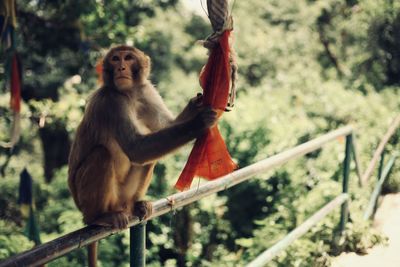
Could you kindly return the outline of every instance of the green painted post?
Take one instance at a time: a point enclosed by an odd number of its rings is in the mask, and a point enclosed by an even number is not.
[[[146,222],[143,222],[139,224],[130,228],[130,266],[133,267],[144,267],[145,265],[145,246],[146,226]]]
[[[385,150],[383,150],[381,155],[380,162],[378,170],[377,180],[379,184],[379,182],[382,176],[382,173],[384,165]],[[378,206],[378,201],[379,197],[377,197],[374,204],[374,210],[373,208],[372,218],[373,218],[377,210]]]
[[[355,164],[357,176],[358,178],[358,183],[361,188],[363,186],[362,179],[362,173],[360,164],[358,154],[358,150],[357,150],[355,133],[354,132],[350,135],[352,135],[351,150],[352,148],[353,159]]]
[[[352,135],[350,134],[346,136],[345,152],[345,156],[343,164],[343,173],[342,192],[344,193],[348,193],[349,176],[350,168],[351,151],[352,143]],[[342,205],[341,210],[340,229],[340,233],[342,233],[348,220],[348,200],[346,200]]]
[[[385,150],[383,150],[381,155],[380,162],[378,170],[378,174],[377,179],[379,181],[382,175],[382,172],[384,164]]]

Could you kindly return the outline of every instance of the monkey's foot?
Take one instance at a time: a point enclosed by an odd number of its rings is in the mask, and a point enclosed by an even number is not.
[[[95,220],[92,224],[96,225],[105,226],[110,226],[114,228],[121,229],[126,229],[128,225],[129,221],[129,215],[124,212],[111,212],[105,214],[99,218]]]
[[[152,203],[148,201],[137,201],[134,205],[134,209],[133,214],[137,216],[141,220],[147,219],[152,213],[153,212]]]

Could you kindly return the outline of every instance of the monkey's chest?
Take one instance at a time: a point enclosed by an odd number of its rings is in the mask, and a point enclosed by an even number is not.
[[[126,184],[127,180],[132,180],[136,176],[142,172],[141,167],[139,166],[134,167],[132,163],[120,146],[117,141],[113,139],[108,143],[108,148],[112,155],[112,160],[113,172],[117,181],[122,184]],[[137,118],[131,116],[132,122],[135,132],[132,133],[132,135],[138,134],[141,135],[145,135],[151,133],[151,130],[146,126],[145,122]],[[136,170],[134,175],[132,175],[132,170]],[[144,169],[143,173],[148,173]],[[138,176],[142,176],[145,174],[142,174]]]
[[[141,118],[141,117],[136,114],[138,114],[136,111],[135,113],[131,115],[131,122],[135,129],[137,133],[143,135],[151,133],[151,131],[149,127],[146,124],[145,120]]]

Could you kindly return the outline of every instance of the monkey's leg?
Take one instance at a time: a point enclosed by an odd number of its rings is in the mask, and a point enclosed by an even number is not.
[[[111,226],[114,228],[123,229],[127,228],[129,221],[129,215],[127,212],[123,211],[119,211],[115,212],[110,212],[101,214],[98,218],[93,221],[92,224],[96,225],[105,226]]]
[[[143,199],[151,182],[152,177],[155,164],[150,164],[148,165],[143,167],[143,174],[144,174],[141,180],[140,181],[138,188],[139,189],[134,196],[133,207],[132,214],[140,218],[141,220],[146,219],[152,214],[153,210],[151,202],[147,201],[144,201]]]
[[[129,213],[120,205],[118,197],[118,184],[112,162],[112,157],[109,151],[104,146],[98,146],[93,150],[79,169],[76,174],[75,181],[77,192],[78,205],[83,214],[85,224],[93,224],[105,226],[110,226],[121,229],[126,228],[129,220]]]

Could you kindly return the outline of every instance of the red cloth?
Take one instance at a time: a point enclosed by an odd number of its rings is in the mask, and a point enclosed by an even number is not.
[[[13,111],[17,113],[21,112],[20,111],[21,101],[21,76],[19,63],[17,54],[15,53],[12,58],[11,73],[11,93],[10,106]]]
[[[98,76],[98,84],[103,84],[103,74],[102,76],[103,70],[103,60],[99,60],[96,64],[95,69]]]
[[[232,161],[224,141],[219,131],[218,126],[214,126],[203,136],[197,139],[186,164],[175,186],[179,190],[189,189],[195,175],[211,180],[229,173],[236,169],[237,165]],[[207,63],[200,76],[200,83],[203,89],[204,104],[218,110],[218,114],[220,117],[227,106],[230,86],[231,76],[229,36],[231,31],[226,30],[221,36],[218,44],[212,50]]]

